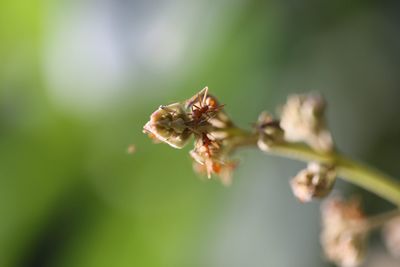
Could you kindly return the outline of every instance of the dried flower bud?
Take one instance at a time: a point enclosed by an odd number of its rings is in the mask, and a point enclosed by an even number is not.
[[[259,115],[257,123],[256,128],[259,134],[259,138],[257,144],[260,149],[265,151],[269,150],[269,148],[275,144],[279,144],[279,143],[283,142],[283,137],[284,133],[279,124],[279,121],[273,119],[272,115],[265,111]]]
[[[287,103],[282,107],[281,121],[280,125],[284,131],[286,140],[296,142],[298,141],[305,142],[315,149],[321,151],[331,151],[333,148],[333,143],[331,135],[326,126],[325,114],[326,104],[324,100],[321,96],[311,95],[293,95],[288,98]]]
[[[365,231],[366,220],[360,208],[360,202],[354,199],[347,201],[345,201],[338,197],[334,197],[326,201],[322,206],[321,212],[322,218],[321,217],[322,224],[321,243],[327,258],[331,261],[342,267],[355,267],[360,265],[363,260],[366,248],[367,231]]]
[[[383,230],[383,238],[387,248],[391,254],[397,258],[400,258],[400,216],[394,218],[385,224]]]
[[[336,172],[335,167],[320,163],[312,162],[308,164],[307,168],[299,172],[290,182],[291,187],[294,195],[302,202],[308,202],[315,198],[322,198],[328,195],[331,191],[333,186],[336,179]]]
[[[174,103],[174,104],[159,107],[150,117],[150,121],[144,126],[143,131],[148,134],[152,138],[166,143],[175,148],[181,148],[186,145],[189,139],[192,132],[191,131],[187,124],[190,120],[187,115],[181,103]]]

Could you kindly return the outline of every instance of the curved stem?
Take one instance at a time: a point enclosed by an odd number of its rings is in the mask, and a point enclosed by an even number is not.
[[[392,178],[381,172],[368,166],[358,162],[352,160],[345,157],[341,156],[338,165],[338,175],[344,179],[365,189],[376,194],[381,197],[384,198],[400,207],[400,183]]]
[[[303,144],[284,142],[286,143],[276,144],[272,146],[265,152],[276,155],[307,162],[310,161],[315,161],[325,163],[334,163],[336,167],[339,177],[349,182],[359,186],[389,201],[398,206],[400,206],[400,183],[392,178],[381,172],[359,162],[353,160],[337,152],[323,153],[312,150],[310,147]],[[246,145],[256,145],[257,141],[255,134],[243,131],[236,128],[235,133],[242,141],[237,143],[237,146]]]
[[[285,143],[285,144],[273,146],[270,151],[270,152],[275,154],[305,161],[331,162],[335,164],[338,174],[338,176],[345,180],[361,187],[399,206],[400,206],[400,183],[383,173],[366,165],[355,161],[336,152],[326,154],[317,152],[306,146],[305,145]]]

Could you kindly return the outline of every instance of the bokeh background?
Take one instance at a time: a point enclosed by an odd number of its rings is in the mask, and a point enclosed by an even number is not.
[[[156,107],[190,97],[206,85],[218,96],[238,125],[248,129],[262,110],[275,111],[291,92],[320,91],[329,101],[329,122],[339,147],[342,151],[373,165],[396,177],[400,177],[399,151],[400,145],[399,101],[400,97],[400,4],[396,1],[259,1],[254,0],[150,1],[104,0],[54,1],[22,1],[2,0],[0,4],[0,266],[9,267],[108,267],[143,266],[178,267],[295,266],[299,267],[330,266],[324,259],[319,244],[319,202],[303,205],[294,200],[287,180],[305,165],[265,155],[255,150],[245,150],[236,156],[242,160],[231,187],[225,188],[217,180],[207,181],[199,179],[192,170],[187,148],[180,152],[162,144],[154,145],[142,132],[142,127]],[[378,232],[372,238],[366,266],[400,266],[399,262],[385,252]],[[355,193],[363,197],[366,210],[371,214],[392,208],[390,204],[366,192],[340,182],[336,186],[347,195]],[[126,152],[130,144],[137,146],[134,155]]]

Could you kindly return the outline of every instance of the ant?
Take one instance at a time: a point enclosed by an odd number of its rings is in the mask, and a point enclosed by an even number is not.
[[[216,99],[209,95],[208,94],[208,87],[205,87],[203,90],[198,93],[196,98],[194,99],[195,100],[189,101],[188,107],[191,107],[191,112],[190,114],[192,118],[192,123],[196,126],[201,124],[207,121],[216,115],[216,112],[220,111],[224,106],[225,105],[218,105]],[[197,100],[198,104],[194,104]],[[204,120],[204,116],[206,117]]]
[[[211,172],[218,173],[221,171],[221,164],[218,160],[214,158],[216,152],[217,154],[220,147],[218,143],[208,137],[207,133],[203,132],[201,137],[202,139],[202,146],[204,149],[205,157],[204,162],[208,178],[211,178]]]
[[[202,142],[205,149],[205,152],[208,158],[211,158],[213,153],[212,148],[209,146],[214,146],[214,150],[216,147],[218,150],[219,146],[218,143],[217,143],[209,138],[207,134],[203,132],[202,135]]]

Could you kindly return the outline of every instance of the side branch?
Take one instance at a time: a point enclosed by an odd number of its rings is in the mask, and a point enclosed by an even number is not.
[[[330,163],[335,164],[338,174],[338,176],[347,181],[374,193],[400,207],[400,183],[394,179],[381,172],[361,163],[355,161],[336,152],[330,153],[321,153],[314,150],[305,144],[297,143],[289,143],[285,142],[281,144],[275,144],[268,149],[267,153],[279,156],[306,162],[313,161],[324,163]],[[236,133],[240,133],[241,140],[237,145],[255,145],[255,141],[254,134],[236,130]]]

